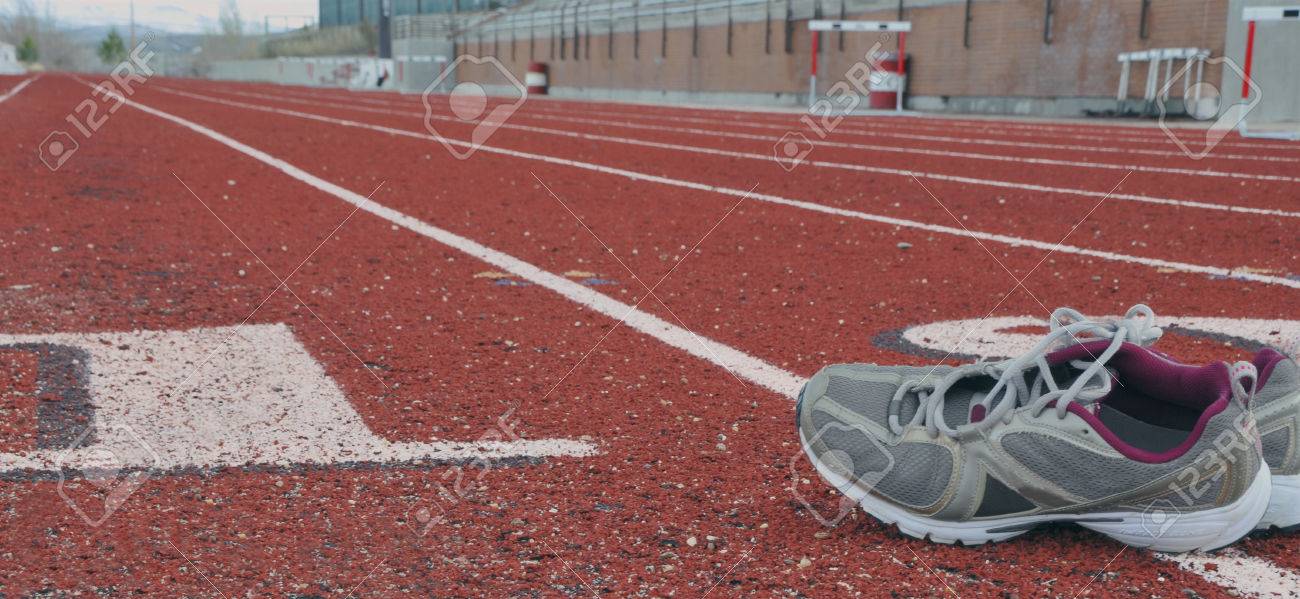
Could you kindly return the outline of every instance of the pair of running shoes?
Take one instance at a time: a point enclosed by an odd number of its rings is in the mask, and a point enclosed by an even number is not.
[[[797,398],[796,419],[803,450],[822,477],[872,516],[915,538],[970,545],[1009,539],[1047,522],[1072,522],[1133,546],[1168,552],[1209,551],[1229,545],[1258,528],[1295,529],[1300,522],[1300,369],[1294,359],[1272,348],[1261,349],[1250,362],[1187,365],[1151,348],[1161,335],[1151,308],[1138,304],[1119,320],[1091,320],[1066,307],[1052,313],[1049,334],[1024,355],[1003,361],[982,361],[960,366],[913,367],[854,364],[827,366],[808,381]]]

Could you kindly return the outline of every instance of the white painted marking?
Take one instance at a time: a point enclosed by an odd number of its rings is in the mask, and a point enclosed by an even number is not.
[[[739,198],[746,198],[828,214],[873,222],[995,242],[1015,247],[1029,247],[1060,253],[1088,256],[1110,261],[1134,264],[1188,273],[1221,276],[1228,278],[1300,289],[1300,280],[1248,272],[1236,272],[1232,269],[1129,255],[1068,245],[1063,245],[1013,236],[976,231],[832,207],[807,201],[788,199],[777,195],[754,193],[740,189],[705,184],[572,160],[483,145],[477,151],[555,164],[624,177],[636,181],[643,181],[708,192]],[[168,91],[175,94],[219,104],[273,113],[322,122],[426,140],[438,140],[434,136],[413,131],[289,110],[182,92]],[[469,146],[466,142],[445,139],[449,143]],[[154,110],[134,102],[127,102],[144,110]],[[198,126],[167,114],[189,125]]]
[[[816,143],[869,151],[922,155],[955,158],[1008,162],[1019,164],[1033,164],[1064,167],[1144,172],[1197,176],[1288,182],[1300,182],[1300,177],[1239,172],[1152,166],[1140,164],[1119,164],[1099,162],[1079,161],[943,150],[887,145],[877,143],[869,144],[853,144],[842,142],[833,142],[824,140]],[[723,137],[734,135],[712,130],[687,131]],[[689,120],[686,118],[664,117],[668,120]],[[777,141],[766,137],[755,136],[765,141]],[[664,126],[656,128],[667,130],[675,128]],[[361,107],[352,106],[345,108],[361,109]],[[248,92],[232,92],[240,95]],[[736,125],[747,125],[742,122]]]
[[[945,114],[913,114],[899,116],[884,114],[853,117],[837,130],[860,135],[873,136],[891,128],[896,131],[933,131],[946,134],[965,131],[982,134],[1028,137],[1051,137],[1108,143],[1126,143],[1169,146],[1171,141],[1155,128],[1126,126],[1102,123],[1081,123],[1074,125],[1033,124],[1004,120],[989,119],[979,122],[965,121]],[[724,108],[693,105],[666,106],[661,104],[644,104],[621,102],[601,102],[600,105],[632,108],[632,112],[590,108],[594,102],[577,102],[570,100],[534,98],[529,103],[537,109],[559,114],[572,114],[578,105],[583,113],[625,118],[661,118],[670,120],[725,125],[790,128],[792,117],[801,114],[779,109],[768,110],[760,107]],[[277,86],[283,93],[308,98],[330,97],[353,102],[387,104],[390,100],[372,94],[355,93],[337,94],[320,88],[298,92],[296,86]],[[1300,144],[1280,142],[1276,143],[1226,140],[1217,146],[1279,150],[1300,150]],[[1155,152],[1175,157],[1185,155],[1177,151],[1143,150],[1105,146],[1067,146],[1071,149],[1143,153]],[[1022,141],[981,138],[973,141],[991,141],[999,144],[1021,145]],[[713,119],[686,117],[700,112],[727,116]],[[1240,155],[1242,159],[1273,160],[1276,156]],[[1107,135],[1075,134],[1068,132],[1105,130]],[[764,124],[753,122],[765,117],[780,119],[779,123],[768,121]],[[1154,133],[1146,137],[1123,134],[1148,131]],[[1196,134],[1197,130],[1190,127],[1179,131]],[[662,111],[647,116],[647,109]],[[406,100],[406,96],[395,96],[391,100]],[[1215,154],[1216,158],[1238,156]],[[1289,161],[1293,159],[1280,157],[1279,161]]]
[[[917,113],[897,114],[888,112],[854,116],[850,122],[851,130],[869,134],[884,128],[892,128],[905,131],[928,130],[944,133],[963,131],[985,134],[1027,137],[1045,137],[1076,139],[1106,143],[1121,142],[1168,146],[1172,143],[1155,125],[1141,126],[1074,120],[1070,124],[1048,123],[1033,123],[1002,118],[986,118],[940,113]],[[741,120],[751,120],[755,117],[771,117],[789,123],[790,109],[764,109],[756,106],[723,108],[701,105],[680,105],[669,107],[662,104],[607,101],[599,105],[631,108],[633,112],[595,111],[607,115],[636,116],[651,110],[668,108],[681,112],[690,111],[726,115],[730,118],[715,119],[717,123],[732,124]],[[1218,144],[1222,146],[1275,150],[1300,150],[1300,144],[1284,142],[1249,142],[1236,139]],[[574,105],[590,105],[598,103],[551,98],[540,99],[539,104],[563,111],[571,111]],[[1178,130],[1193,134],[1201,132],[1195,127],[1185,127]],[[583,112],[594,112],[589,108],[583,108]]]
[[[1079,127],[1038,126],[1013,121],[989,119],[980,123],[963,121],[956,117],[936,114],[926,115],[913,113],[908,115],[877,114],[868,116],[857,116],[847,122],[846,131],[867,135],[876,133],[883,129],[892,129],[896,131],[932,131],[945,134],[956,132],[979,135],[999,135],[1024,138],[1035,138],[1072,139],[1109,144],[1120,143],[1155,145],[1168,147],[1173,142],[1153,127],[1119,127],[1101,124],[1090,124]],[[1300,150],[1300,145],[1295,144],[1224,141],[1219,146],[1276,150]],[[748,113],[742,113],[732,119],[721,119],[715,122],[722,124],[740,124],[733,121],[748,117]],[[1105,128],[1106,135],[1070,133],[1091,129],[1099,130]],[[610,115],[635,116],[645,111],[633,113],[620,113],[604,112]],[[1178,130],[1191,134],[1200,133],[1197,129],[1190,127]],[[1137,136],[1137,132],[1153,131],[1151,136]],[[768,112],[765,116],[777,117],[779,115]],[[546,104],[557,105],[555,100]]]
[[[982,358],[1015,356],[1024,354],[1040,341],[1048,326],[1046,318],[1030,316],[1016,316],[979,319],[949,320],[910,327],[901,334],[905,340],[920,347],[937,351],[978,356]],[[1233,336],[1281,348],[1288,340],[1300,337],[1300,320],[1181,316],[1167,317],[1161,316],[1157,318],[1157,326],[1185,329],[1190,331]],[[1009,330],[1020,327],[1036,327],[1041,330],[1028,333],[1016,333]]]
[[[1128,154],[1180,158],[1185,156],[1183,152],[1132,148],[1122,148],[997,139],[958,137],[889,131],[878,128],[863,130],[848,126],[836,127],[833,135],[839,136],[848,135],[873,139],[885,137],[931,142],[1014,147],[1085,152]],[[720,123],[708,119],[652,114],[614,114],[605,115],[654,121],[690,122],[720,126],[735,126],[784,132],[800,129],[800,125],[791,123],[781,124],[752,123],[748,122]],[[627,121],[612,121],[597,119],[581,119],[564,116],[565,112],[543,115],[529,113],[518,113],[524,117],[541,118],[636,128],[660,129],[663,123],[651,125],[637,125]],[[1300,162],[1300,157],[1288,157],[1214,153],[1213,158],[1220,159],[1271,162]],[[864,149],[878,149],[882,146],[831,142],[824,139],[817,144]],[[710,129],[708,133],[725,137],[736,137],[740,135],[733,131]],[[764,137],[758,139],[777,141],[778,137]],[[741,136],[751,138],[755,136]]]
[[[0,104],[15,96],[39,77],[41,76],[39,74],[28,78],[20,82],[2,95],[0,95]]]
[[[176,469],[260,465],[270,466],[399,463],[421,460],[459,460],[592,455],[597,451],[590,443],[561,439],[460,442],[391,442],[372,433],[339,388],[284,325],[247,325],[182,331],[89,333],[34,335],[0,335],[0,344],[43,343],[73,346],[89,353],[87,389],[94,412],[94,441],[73,448],[43,449],[20,454],[0,453],[0,474],[26,469],[57,472],[61,466],[74,469],[141,469],[171,471]],[[215,352],[221,359],[204,360]]]
[[[1135,194],[1112,193],[1108,196],[1105,192],[931,173],[856,164],[810,160],[803,163],[815,168],[829,168],[935,180],[1043,193],[1051,193],[1164,205],[1293,218],[1300,218],[1300,212],[1164,198]],[[636,139],[522,125],[514,123],[503,123],[501,128],[598,141],[763,161],[772,161],[771,154],[759,154]],[[778,139],[765,136],[666,126],[649,126],[563,117],[540,117],[521,115],[525,118],[536,118],[605,124],[658,131],[673,131],[719,137],[757,140],[775,143]],[[252,97],[332,108],[405,116],[425,116],[422,112],[383,109],[351,105],[342,105],[263,94],[233,91],[228,93],[244,97]],[[159,86],[160,91],[205,100],[212,97],[195,95],[185,91]],[[817,142],[834,146],[866,148],[866,146],[836,142]],[[462,120],[453,117],[432,115],[435,119],[463,124]]]
[[[1036,164],[1061,167],[1132,171],[1195,176],[1220,177],[1289,182],[1300,182],[1300,177],[1202,169],[1151,166],[1142,164],[1120,164],[1100,162],[1068,160],[972,152],[964,152],[891,145],[878,143],[858,144],[822,140],[815,143],[871,151],[1007,162],[1022,164]],[[766,126],[753,123],[729,123],[738,126],[800,132],[804,130],[802,125],[795,124],[791,126],[775,125]],[[832,135],[852,134],[872,138],[882,137],[882,131],[860,131],[851,127],[837,128]],[[681,122],[700,120],[687,117],[663,116],[661,120]],[[725,132],[710,130],[711,135],[728,136]],[[654,115],[639,115],[632,118],[653,119]],[[905,138],[904,134],[889,133],[884,135]],[[1010,146],[1026,146],[1019,142],[1008,142]],[[941,141],[958,142],[958,138],[948,138]],[[1280,161],[1295,161],[1284,158]],[[1223,158],[1215,154],[1214,158]]]
[[[910,126],[899,131],[890,130],[873,121],[871,128],[858,128],[859,119],[844,120],[833,134],[872,138],[886,137],[934,142],[1063,150],[1074,152],[1090,152],[1161,156],[1181,159],[1186,156],[1182,151],[1083,145],[983,138],[955,137],[944,135],[928,135],[906,132],[916,128],[924,130],[929,129],[928,125]],[[799,124],[789,120],[779,123],[711,119],[667,113],[625,112],[588,109],[583,114],[608,116],[625,119],[635,119],[660,122],[654,125],[640,125],[639,128],[660,129],[663,121],[695,123],[727,127],[741,127],[785,132],[800,128]],[[558,109],[547,102],[527,112],[517,113],[516,117],[545,118],[632,127],[635,125],[592,119],[580,119],[567,116],[574,112],[570,109]],[[1269,162],[1300,162],[1300,157],[1270,156],[1247,154],[1228,154],[1215,152],[1212,156],[1217,159]],[[356,98],[349,101],[360,100],[367,103],[386,106],[411,106],[406,102],[394,102],[382,99]],[[711,134],[727,136],[732,131],[710,130]],[[859,147],[874,150],[880,146],[857,146],[848,143],[846,147]],[[950,134],[952,129],[938,129]],[[248,92],[229,92],[243,95]],[[312,99],[320,99],[322,95],[317,95]],[[542,115],[533,112],[548,113]]]
[[[385,220],[465,253],[523,279],[553,291],[578,304],[617,320],[621,320],[630,327],[708,362],[718,364],[757,384],[788,397],[793,397],[805,381],[800,377],[727,345],[700,336],[562,276],[551,273],[527,262],[374,202],[361,195],[315,176],[289,163],[204,126],[129,99],[123,99],[127,105],[187,128],[283,172],[293,178]],[[468,145],[449,139],[450,143]]]
[[[1240,550],[1229,548],[1213,554],[1192,553],[1184,554],[1171,554],[1151,553],[1157,558],[1177,564],[1179,568],[1204,578],[1227,589],[1235,594],[1245,597],[1296,597],[1300,592],[1300,575],[1276,565],[1264,559],[1249,556]],[[1213,569],[1206,568],[1211,564]]]

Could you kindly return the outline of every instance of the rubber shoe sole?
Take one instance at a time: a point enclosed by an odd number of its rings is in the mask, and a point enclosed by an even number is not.
[[[1257,529],[1266,529],[1277,528],[1286,531],[1300,530],[1300,475],[1274,475],[1272,479],[1272,492],[1267,510],[1258,525]]]
[[[1056,522],[1070,522],[1096,531],[1128,545],[1164,552],[1211,551],[1230,545],[1254,530],[1269,507],[1272,493],[1272,478],[1268,467],[1262,464],[1253,482],[1243,496],[1230,505],[1182,514],[1153,534],[1145,512],[1130,511],[1078,514],[1052,514],[1006,517],[963,522],[942,521],[917,515],[871,494],[825,465],[810,451],[801,431],[800,436],[804,451],[822,478],[861,506],[865,512],[909,536],[949,544],[960,543],[970,546],[1007,540],[1025,533],[1040,524]]]

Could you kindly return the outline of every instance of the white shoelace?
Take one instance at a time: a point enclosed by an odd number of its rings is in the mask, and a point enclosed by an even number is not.
[[[906,381],[896,392],[889,405],[889,425],[894,434],[901,434],[906,426],[924,424],[933,439],[941,433],[956,438],[957,430],[946,423],[943,415],[946,393],[961,380],[975,376],[986,376],[997,379],[995,386],[977,403],[985,409],[985,417],[969,426],[988,428],[999,422],[1009,423],[1016,409],[1028,406],[1035,417],[1054,402],[1057,418],[1065,418],[1071,402],[1091,403],[1107,395],[1112,387],[1111,374],[1104,366],[1118,351],[1125,341],[1145,346],[1157,341],[1163,332],[1155,324],[1155,314],[1147,305],[1139,304],[1129,309],[1121,320],[1105,321],[1089,320],[1077,311],[1069,308],[1059,308],[1052,313],[1049,323],[1050,332],[1028,352],[1016,358],[995,362],[982,361],[958,367],[937,380],[927,377],[919,381]],[[1107,339],[1111,340],[1106,349],[1091,360],[1072,360],[1071,367],[1082,371],[1067,388],[1062,389],[1052,373],[1046,355],[1061,347]],[[905,426],[900,421],[902,402],[912,392],[916,392],[920,402],[917,410]],[[1032,384],[1025,385],[1025,373],[1032,368],[1036,368]]]

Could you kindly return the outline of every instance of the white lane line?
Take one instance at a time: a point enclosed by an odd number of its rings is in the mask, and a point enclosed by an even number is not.
[[[40,74],[28,78],[18,83],[8,91],[2,95],[0,95],[0,104],[15,96],[35,80],[40,77]]]
[[[874,143],[869,145],[822,141],[829,145],[837,145],[866,151],[991,161],[1075,168],[1130,171],[1203,177],[1228,178],[1296,183],[1300,181],[1300,177],[1202,169],[1152,166],[1140,164],[1124,164],[1018,156],[921,148]],[[768,128],[772,127],[751,123],[733,123],[738,126]],[[695,120],[688,117],[664,117],[664,120],[686,121]],[[711,135],[726,135],[719,131],[707,131]],[[838,128],[833,135],[842,134]],[[795,124],[796,130],[802,126]]]
[[[357,193],[315,176],[289,163],[204,126],[124,97],[127,105],[194,131],[278,170],[295,179],[397,225],[446,245],[552,291],[578,304],[617,320],[621,319],[630,327],[708,362],[728,366],[741,376],[768,389],[788,397],[793,397],[804,382],[802,378],[734,348],[704,337],[698,337],[689,331],[562,276],[556,275],[527,262],[374,202]]]
[[[892,128],[903,131],[922,130],[951,133],[959,129],[972,134],[1065,138],[1086,140],[1106,143],[1123,142],[1170,146],[1171,142],[1157,126],[1143,127],[1084,122],[1076,125],[1034,124],[1001,119],[969,120],[943,114],[912,113],[905,115],[881,114],[852,114],[850,124],[864,126],[853,130],[868,134],[882,128]],[[738,121],[762,120],[769,123],[788,124],[791,117],[807,113],[784,110],[766,110],[760,107],[739,108],[720,108],[696,105],[684,106],[670,106],[662,104],[637,104],[622,102],[589,102],[546,99],[538,103],[554,111],[573,112],[577,106],[584,113],[600,112],[614,116],[635,116],[651,112],[676,119],[674,112],[688,114],[718,114],[727,116],[710,120],[715,123],[732,124]],[[1218,146],[1283,150],[1300,150],[1300,144],[1282,141],[1273,142],[1222,141]],[[599,111],[591,106],[626,107],[632,111]],[[1197,133],[1197,128],[1181,127],[1178,131]]]
[[[1082,145],[985,138],[955,137],[944,135],[928,135],[886,130],[882,127],[874,126],[866,129],[855,127],[857,121],[844,121],[842,125],[836,128],[835,135],[845,134],[868,138],[887,137],[932,142],[1013,147],[1088,152],[1127,154],[1183,158],[1188,157],[1181,151]],[[785,132],[802,126],[796,121],[780,123],[763,121],[732,121],[694,117],[664,113],[630,113],[614,111],[584,110],[582,114],[655,121],[689,122],[724,127],[736,126]],[[656,125],[636,125],[597,120],[569,118],[572,110],[558,110],[549,103],[543,103],[530,110],[516,114],[524,117],[553,119],[654,129],[661,129]],[[1300,157],[1216,153],[1212,155],[1213,159],[1270,162],[1300,162]],[[389,107],[412,107],[405,97],[395,97],[390,100],[375,98],[344,99],[340,97],[317,95],[316,98],[328,97],[341,101],[348,100]],[[843,143],[843,147],[874,149],[878,147]],[[730,132],[713,130],[711,134]],[[304,97],[301,93],[291,97]],[[942,130],[948,134],[952,130]]]
[[[1183,207],[1293,218],[1300,218],[1300,212],[1156,197],[1138,194],[1108,194],[1104,192],[971,177],[912,171],[859,164],[809,160],[804,163],[813,167],[866,172],[904,177],[916,177],[934,180],[1042,193],[1051,193]],[[772,161],[771,155],[661,142],[508,123],[502,123],[501,128],[518,130],[598,141],[763,161]],[[323,107],[401,116],[422,117],[424,113],[338,104],[248,92],[231,92],[227,93],[244,97],[251,97]],[[628,126],[660,131],[669,130],[704,134],[713,137],[747,138],[775,142],[775,138],[737,133],[725,134],[717,131],[663,126]],[[208,101],[214,100],[213,96],[202,96],[171,88],[159,86],[160,91]],[[462,120],[450,117],[434,115],[436,119],[464,125]],[[552,117],[528,117],[523,118],[556,118]]]
[[[1120,134],[1110,135],[1095,135],[1071,133],[1067,130],[1058,131],[1044,130],[1040,132],[988,127],[949,127],[941,125],[922,124],[903,126],[891,124],[882,126],[880,121],[873,121],[874,126],[892,127],[904,131],[914,129],[946,133],[952,133],[956,128],[966,135],[999,135],[1012,138],[1029,139],[1070,139],[1093,143],[1112,144],[1128,144],[1167,147],[1173,146],[1172,140],[1163,135],[1144,137]],[[1239,141],[1222,141],[1217,144],[1217,148],[1275,152],[1300,150],[1300,145],[1295,144],[1289,145]],[[1193,135],[1203,135],[1204,131],[1195,128],[1188,127],[1174,129],[1178,134]],[[1220,157],[1217,151],[1209,156],[1214,159]],[[870,133],[869,129],[864,128],[856,130],[865,133]]]
[[[886,137],[931,142],[1032,148],[1081,152],[1113,153],[1180,158],[1188,158],[1183,152],[1177,151],[1054,143],[988,138],[958,137],[909,133],[907,128],[897,128],[890,130],[877,126],[866,128],[856,127],[854,121],[845,121],[845,126],[837,127],[833,135],[849,135],[869,138]],[[638,114],[622,114],[603,112],[608,116],[623,118],[632,118],[695,122],[717,126],[739,126],[785,132],[802,128],[801,123],[764,123],[739,121],[732,123],[715,121],[706,119],[642,113]],[[1222,159],[1267,162],[1300,162],[1300,157],[1291,157],[1213,153],[1213,159]],[[556,114],[570,114],[546,109],[540,109]],[[942,130],[951,134],[952,130]]]
[[[657,124],[638,124],[628,120],[620,121],[571,117],[572,111],[556,111],[542,106],[514,114],[514,118],[530,118],[663,131],[663,130],[775,142],[779,137],[748,135],[725,129],[688,129],[663,126],[662,121],[698,123],[721,127],[739,127],[787,132],[803,128],[799,122],[788,122],[784,124],[751,122],[729,122],[665,114],[633,114],[594,110],[582,111],[586,115],[596,114],[652,122]],[[864,131],[849,127],[846,121],[833,132],[835,136],[849,135],[874,139],[882,136],[930,142],[1001,146],[1092,152],[1149,155],[1179,158],[1187,155],[1178,151],[1086,146],[1025,141],[956,137],[882,131],[876,128]],[[1215,153],[1212,158],[1269,162],[1300,162],[1300,157],[1259,156],[1253,155]],[[391,101],[357,98],[356,101],[389,108],[417,108],[423,111],[423,106],[395,98]],[[300,94],[264,94],[226,90],[230,94],[254,97],[264,97],[293,102],[309,101]],[[865,150],[878,150],[881,146],[823,140],[817,144]],[[342,102],[346,99],[323,95],[319,95],[311,100],[330,99]],[[354,103],[333,106],[365,110]]]
[[[402,227],[449,246],[553,291],[570,300],[613,318],[624,318],[626,324],[671,346],[723,368],[730,368],[743,377],[787,397],[794,397],[804,382],[802,378],[741,351],[706,337],[698,337],[711,348],[711,352],[701,351],[693,341],[694,336],[690,332],[567,279],[543,270],[531,264],[368,200],[361,195],[314,176],[293,165],[203,126],[132,100],[124,100],[128,105],[187,128],[274,168],[300,181]],[[1245,575],[1269,576],[1286,584],[1289,574],[1263,560],[1246,558],[1251,568],[1240,576],[1232,570],[1220,573],[1220,579],[1206,578],[1229,588],[1247,588],[1256,581]],[[679,181],[683,187],[723,190]],[[635,174],[637,179],[652,180],[664,178]],[[401,130],[371,126],[401,135]],[[448,139],[452,143],[465,146],[469,144]],[[325,123],[339,120],[320,117]],[[1286,588],[1296,588],[1293,582]]]
[[[937,115],[914,114],[904,117],[881,115],[854,115],[843,130],[868,135],[890,128],[900,131],[928,130],[945,134],[964,129],[972,134],[1078,139],[1106,143],[1125,142],[1151,145],[1170,146],[1172,142],[1162,134],[1145,137],[1120,135],[1145,131],[1158,132],[1159,129],[1099,124],[1086,124],[1075,126],[1033,125],[1002,120],[982,122],[965,121]],[[743,111],[695,106],[685,107],[614,102],[595,103],[536,98],[532,103],[539,109],[566,114],[577,112],[627,118],[647,115],[646,108],[656,109],[650,116],[673,120],[683,120],[722,125],[749,125],[759,121],[789,130],[794,118],[804,113],[764,110],[759,108]],[[388,100],[351,91],[341,95],[318,87],[312,89],[281,85],[274,88],[288,94],[312,98],[331,97],[341,101],[383,104]],[[1217,145],[1222,148],[1235,147],[1274,150],[1300,150],[1300,144],[1234,141],[1226,140]],[[1111,135],[1071,135],[1071,131],[1096,131],[1104,126]],[[634,108],[632,112],[596,109],[595,105]],[[702,113],[729,115],[729,118],[686,117]],[[1180,152],[1155,150],[1135,150],[1140,153],[1160,152],[1176,156],[1185,155]],[[1240,155],[1247,159],[1268,160],[1275,157]],[[393,100],[416,100],[410,96],[394,95]],[[1125,148],[1104,148],[1092,146],[1078,149],[1114,149],[1122,152]],[[1017,140],[991,140],[1020,146]],[[1196,133],[1196,128],[1181,128],[1181,132]],[[1215,152],[1214,158],[1226,157]],[[764,120],[767,116],[780,121]],[[1293,159],[1281,158],[1285,162]]]
[[[1052,243],[1031,239],[946,226],[833,207],[769,194],[749,193],[742,189],[718,186],[578,161],[483,145],[479,145],[477,151],[561,165],[643,181],[737,197],[749,197],[756,200],[839,216],[963,237],[973,237],[1017,247],[1031,247],[1044,250],[1092,257],[1110,261],[1134,264],[1183,272],[1215,276],[1300,289],[1300,281],[1284,277],[1237,271],[1227,268],[1136,256],[1101,250]],[[163,90],[168,93],[234,107],[239,107],[338,125],[433,141],[440,139],[429,134],[314,114],[182,92]],[[471,144],[457,140],[444,139],[448,143],[469,148]]]
[[[932,156],[1064,167],[1145,172],[1198,176],[1292,182],[1300,182],[1300,177],[1202,169],[1084,161],[933,149],[875,143],[869,144],[857,144],[823,140],[816,143],[869,151]],[[886,136],[919,138],[924,137],[875,131],[855,131],[850,128],[838,128],[830,135],[837,136],[848,134],[871,138]],[[799,123],[787,126],[737,122],[730,125],[752,128],[800,132],[805,128]],[[659,120],[697,122],[702,119],[666,116]],[[926,141],[938,141],[962,143],[960,138],[931,137]],[[1009,141],[1007,145],[1023,147],[1031,144]],[[644,120],[651,120],[655,118],[650,116],[632,116]],[[711,134],[722,135],[726,132],[713,130]],[[1282,158],[1278,161],[1295,161],[1300,159]]]
[[[1300,575],[1279,567],[1264,559],[1250,556],[1237,549],[1226,549],[1214,554],[1169,554],[1153,553],[1157,558],[1176,564],[1179,568],[1200,576],[1237,594],[1247,597],[1295,597],[1300,595]]]

